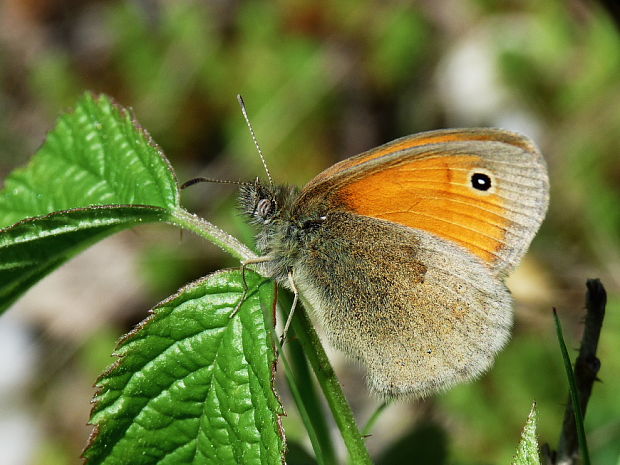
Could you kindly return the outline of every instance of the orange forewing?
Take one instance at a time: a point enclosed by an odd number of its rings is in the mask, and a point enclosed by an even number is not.
[[[411,159],[399,164],[379,170],[373,170],[366,175],[342,186],[337,194],[340,201],[348,209],[362,215],[383,219],[424,230],[464,246],[487,263],[491,264],[497,257],[497,253],[503,245],[508,221],[501,197],[494,192],[482,194],[470,186],[469,176],[472,169],[480,165],[480,157],[473,155],[458,155],[449,157],[439,156]]]
[[[416,135],[401,138],[377,148],[353,157],[347,159],[335,164],[318,175],[312,182],[312,184],[317,184],[345,170],[362,164],[378,158],[390,155],[400,151],[408,150],[426,145],[455,142],[490,141],[499,141],[522,148],[523,150],[532,151],[532,147],[521,137],[506,132],[499,134],[495,131],[486,131],[483,129],[478,131],[447,130],[434,131]]]

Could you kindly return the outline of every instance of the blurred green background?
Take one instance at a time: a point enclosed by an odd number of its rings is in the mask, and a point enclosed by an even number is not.
[[[564,323],[568,347],[576,348],[580,338],[586,278],[601,277],[609,293],[608,310],[599,348],[602,368],[588,408],[586,425],[594,464],[620,464],[620,24],[597,2],[582,0],[511,1],[459,0],[409,2],[368,0],[192,1],[3,0],[0,4],[0,177],[29,160],[60,112],[72,106],[83,91],[105,92],[131,108],[171,160],[181,181],[200,175],[221,179],[246,180],[264,174],[234,96],[241,92],[275,180],[301,185],[336,161],[401,136],[429,129],[465,126],[496,126],[524,132],[539,144],[549,164],[552,191],[549,215],[523,264],[508,282],[516,301],[515,335],[490,372],[477,381],[424,401],[401,402],[386,411],[367,443],[378,464],[509,464],[532,401],[539,403],[539,439],[556,447],[568,391],[550,312],[555,305]],[[93,381],[110,359],[116,338],[145,316],[147,309],[188,281],[235,262],[214,247],[165,226],[149,226],[105,240],[39,284],[0,321],[0,432],[0,453],[5,464],[75,464],[89,432],[86,424]],[[235,211],[235,186],[204,183],[183,193],[185,206],[249,242],[249,233]],[[334,353],[336,368],[362,424],[378,404],[363,387],[363,372]],[[303,453],[309,447],[291,401],[283,389],[291,465],[312,463]]]

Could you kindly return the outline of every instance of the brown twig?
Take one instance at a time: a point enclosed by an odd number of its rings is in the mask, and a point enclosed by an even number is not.
[[[605,289],[599,279],[588,279],[587,284],[585,325],[578,356],[575,362],[574,373],[582,412],[584,417],[594,382],[598,380],[597,375],[601,365],[600,361],[596,356],[596,352],[605,312],[607,298]],[[569,398],[567,404],[557,451],[551,451],[547,446],[544,452],[550,465],[572,465],[578,463],[579,451],[576,426],[572,403]]]

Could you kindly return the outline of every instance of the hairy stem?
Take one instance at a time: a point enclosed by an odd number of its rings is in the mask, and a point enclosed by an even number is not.
[[[191,231],[208,240],[240,260],[247,260],[253,258],[257,256],[248,248],[235,238],[211,223],[193,214],[182,208],[179,208],[172,212],[171,223]]]

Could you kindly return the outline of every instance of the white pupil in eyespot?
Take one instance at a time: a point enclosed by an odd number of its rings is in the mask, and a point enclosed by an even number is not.
[[[486,191],[490,189],[492,184],[491,179],[488,174],[482,173],[474,173],[471,178],[471,183],[473,188],[478,189],[476,190]]]

